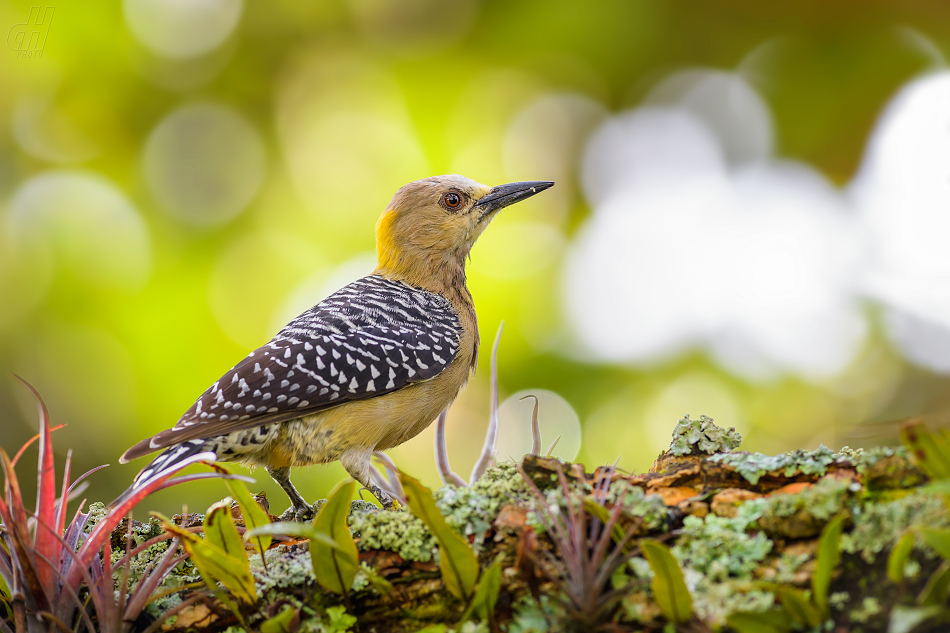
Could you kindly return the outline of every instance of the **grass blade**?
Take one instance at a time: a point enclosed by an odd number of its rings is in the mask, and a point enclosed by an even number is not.
[[[423,521],[438,541],[440,548],[440,566],[446,587],[452,594],[468,603],[472,597],[479,574],[479,564],[474,552],[465,539],[448,525],[437,507],[430,490],[414,478],[401,472],[400,479],[406,494],[407,505],[416,516]]]
[[[901,440],[913,454],[920,467],[931,479],[943,479],[950,478],[950,448],[944,438],[940,438],[928,429],[921,420],[912,420],[901,426],[900,431]]]
[[[225,483],[231,495],[238,503],[247,529],[251,530],[269,524],[270,520],[267,514],[252,496],[242,481],[233,479],[226,479]],[[271,544],[272,540],[269,535],[259,535],[250,541],[260,556],[266,572],[266,562],[264,554]],[[225,474],[232,474],[228,470],[218,466]]]
[[[218,589],[213,580],[219,580],[238,600],[250,604],[257,601],[255,581],[249,570],[246,553],[243,561],[208,540],[202,539],[193,533],[176,525],[169,519],[158,513],[152,513],[161,520],[165,529],[180,538],[183,546],[190,555],[192,560],[208,586],[213,590]]]
[[[651,583],[654,598],[665,618],[674,623],[684,623],[692,619],[692,598],[686,586],[682,571],[678,563],[668,548],[658,541],[651,539],[645,539],[640,542],[640,548],[654,572],[654,577]]]
[[[828,596],[832,573],[836,568],[840,559],[840,552],[839,543],[845,522],[848,518],[846,514],[838,514],[823,528],[818,545],[818,551],[816,555],[816,570],[812,578],[812,584],[813,598],[822,615],[826,618],[830,615]]]
[[[359,568],[358,551],[347,524],[351,500],[356,490],[357,482],[350,480],[339,484],[331,493],[326,503],[320,510],[315,518],[312,526],[318,534],[327,538],[311,538],[309,549],[314,573],[319,584],[331,592],[347,595]]]
[[[919,606],[939,606],[944,604],[950,591],[950,561],[944,561],[930,576],[925,586],[918,597],[917,602]]]
[[[913,550],[915,543],[915,535],[913,531],[907,531],[892,550],[888,558],[887,569],[887,573],[890,580],[895,583],[899,583],[903,581],[904,577],[904,571],[909,557]]]

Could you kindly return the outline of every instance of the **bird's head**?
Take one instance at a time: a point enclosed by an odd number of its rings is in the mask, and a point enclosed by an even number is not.
[[[428,178],[409,183],[398,190],[377,223],[376,234],[378,264],[377,273],[424,287],[432,274],[441,270],[464,267],[464,261],[478,237],[500,209],[534,195],[552,186],[553,182],[519,182],[490,187],[459,175],[442,175]]]

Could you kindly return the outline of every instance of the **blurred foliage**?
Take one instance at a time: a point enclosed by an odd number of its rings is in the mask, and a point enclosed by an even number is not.
[[[950,46],[950,5],[920,0],[775,3],[599,0],[591,3],[516,1],[356,0],[207,3],[218,16],[165,16],[160,0],[127,1],[57,4],[41,57],[21,58],[9,47],[0,51],[0,345],[0,370],[18,372],[39,388],[57,419],[69,423],[58,445],[73,447],[78,471],[115,460],[128,445],[171,425],[224,370],[275,333],[287,320],[344,283],[372,270],[373,222],[398,185],[429,175],[456,171],[491,185],[521,179],[556,179],[558,187],[501,215],[474,250],[469,275],[484,337],[504,318],[509,325],[498,356],[502,400],[519,390],[546,389],[561,395],[576,411],[583,429],[580,459],[644,470],[665,446],[672,426],[684,413],[707,414],[740,430],[749,449],[768,452],[842,443],[842,432],[863,419],[897,417],[950,404],[947,379],[908,366],[876,336],[851,369],[826,384],[788,378],[755,385],[729,375],[698,354],[639,368],[584,363],[564,323],[560,290],[564,247],[588,212],[575,179],[585,137],[603,114],[635,106],[656,82],[681,68],[706,67],[739,71],[762,93],[775,117],[778,155],[807,161],[840,185],[853,176],[875,117],[900,86],[932,66]],[[487,362],[449,413],[447,430],[458,468],[474,463],[488,417]],[[8,449],[30,437],[30,403],[5,379],[0,382],[0,438]],[[429,485],[438,483],[430,430],[391,454]],[[550,94],[576,95],[585,115],[568,123],[528,107]],[[335,464],[294,474],[308,499],[323,496],[344,472]],[[89,493],[107,500],[125,488],[141,464],[108,470],[112,480]],[[4,34],[29,16],[31,2],[0,0],[0,27]],[[156,510],[179,511],[181,490],[153,497]],[[213,486],[183,496],[200,511],[219,493]],[[279,489],[266,476],[258,479],[279,508],[287,503]]]

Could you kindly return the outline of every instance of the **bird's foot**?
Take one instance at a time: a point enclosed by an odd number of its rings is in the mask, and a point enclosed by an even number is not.
[[[298,506],[292,506],[286,510],[278,517],[280,521],[284,521],[288,522],[292,521],[301,522],[306,522],[312,520],[316,513],[315,507],[306,505],[302,505]]]
[[[392,498],[389,494],[385,492],[376,484],[372,484],[369,490],[381,504],[384,510],[395,510],[399,508],[398,502]]]

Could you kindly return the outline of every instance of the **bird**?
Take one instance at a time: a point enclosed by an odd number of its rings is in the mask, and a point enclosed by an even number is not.
[[[475,242],[500,210],[554,186],[550,181],[516,182],[490,187],[458,174],[427,177],[405,185],[396,192],[376,223],[377,266],[373,273],[346,285],[288,323],[268,343],[252,351],[213,383],[172,427],[137,443],[120,456],[120,464],[157,451],[163,451],[142,469],[115,504],[203,452],[213,461],[238,462],[252,468],[262,466],[289,497],[291,506],[283,516],[300,521],[313,517],[312,509],[290,481],[290,468],[340,461],[348,474],[370,491],[386,510],[394,507],[393,499],[369,478],[371,455],[402,444],[417,435],[453,402],[477,367],[479,339],[475,306],[466,282],[466,263]]]

